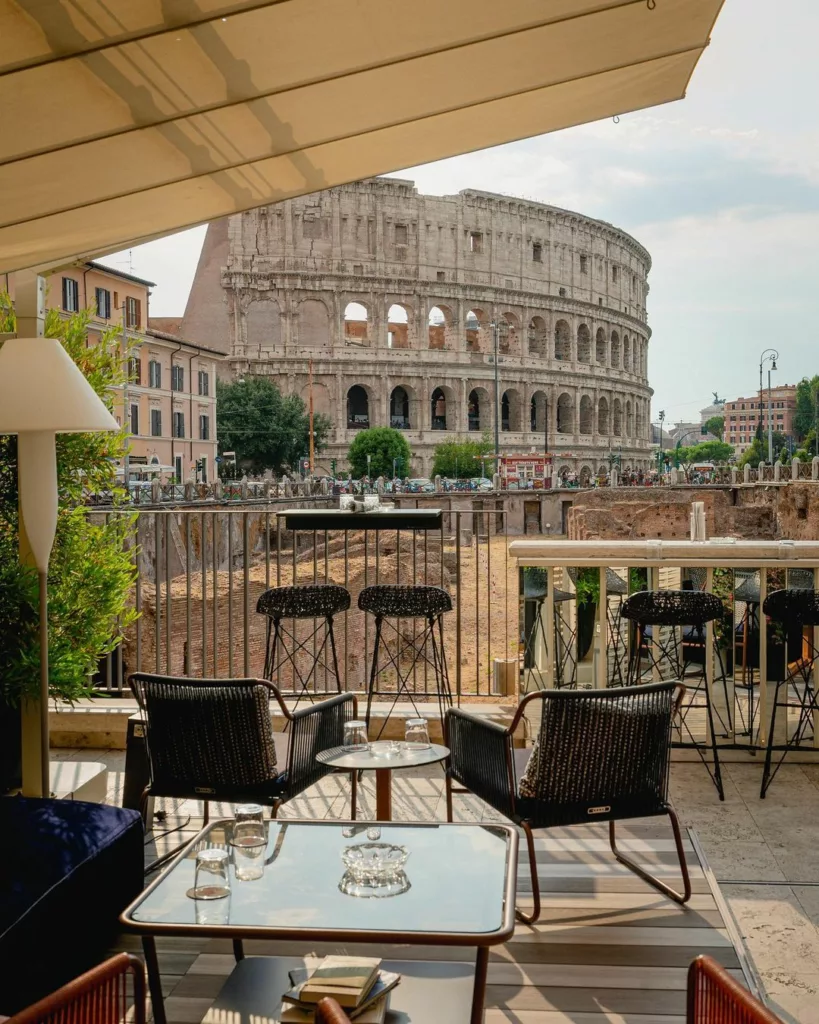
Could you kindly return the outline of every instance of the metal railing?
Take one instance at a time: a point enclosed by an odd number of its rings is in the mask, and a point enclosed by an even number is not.
[[[793,677],[799,687],[808,679],[819,689],[819,661],[813,662],[811,651],[819,647],[819,627],[792,627],[769,621],[762,610],[767,594],[782,588],[819,589],[819,541],[580,541],[519,539],[510,542],[510,554],[519,567],[519,608],[523,653],[520,665],[520,690],[561,686],[597,688],[624,684],[630,670],[632,682],[684,676],[695,662],[686,660],[684,649],[698,647],[696,671],[704,671],[719,724],[718,745],[756,749],[767,744],[776,682]],[[673,643],[683,656],[660,667],[644,648],[636,651],[636,632],[621,615],[622,603],[631,592],[690,589],[716,593],[723,603],[724,615],[706,626],[704,637],[695,641],[679,627],[661,627],[678,631]],[[795,708],[776,718],[776,744],[806,725]],[[807,731],[819,749],[819,727]],[[579,640],[584,631],[588,649]],[[656,641],[643,639],[650,648]]]
[[[510,612],[515,608],[516,582],[505,533],[506,511],[485,510],[444,510],[441,530],[287,531],[281,513],[286,508],[316,506],[315,502],[285,501],[248,505],[240,509],[181,508],[139,511],[133,548],[136,576],[133,598],[138,617],[119,649],[102,664],[97,687],[106,694],[128,694],[127,673],[139,670],[198,677],[263,676],[267,619],[256,612],[258,596],[270,587],[329,582],[343,585],[351,592],[351,609],[336,619],[335,630],[342,686],[361,693],[367,688],[374,643],[373,620],[356,606],[360,588],[377,583],[429,584],[444,587],[452,597],[453,611],[444,615],[444,645],[450,682],[455,698],[492,695],[496,660],[516,657],[518,640]],[[421,697],[435,692],[430,667],[421,661],[413,667],[411,689]],[[336,689],[325,662],[310,682],[311,693]],[[317,623],[313,619],[288,624],[300,641],[307,639]],[[394,693],[394,677],[379,673],[377,695]],[[292,676],[274,679],[286,692],[301,690]],[[307,658],[314,656],[320,641],[313,638],[304,649]],[[403,633],[410,628],[413,620],[400,620]],[[336,507],[334,499],[324,499],[324,505]]]

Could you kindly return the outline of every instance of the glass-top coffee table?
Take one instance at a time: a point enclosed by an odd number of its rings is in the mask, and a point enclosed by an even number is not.
[[[380,841],[406,847],[408,854],[402,885],[393,886],[394,896],[355,895],[341,859],[342,848],[368,841],[366,823],[287,821],[269,821],[264,874],[253,881],[238,881],[230,864],[230,895],[223,900],[195,901],[186,895],[193,885],[196,851],[213,846],[231,850],[231,820],[208,825],[122,915],[123,926],[142,935],[156,1024],[165,1024],[155,937],[169,935],[233,938],[238,968],[247,973],[252,969],[242,959],[241,940],[259,938],[336,944],[337,951],[355,953],[354,944],[476,947],[475,969],[460,963],[461,981],[446,988],[448,1002],[441,1002],[441,964],[417,962],[395,991],[390,1006],[399,1013],[407,1000],[414,1010],[409,1019],[429,1022],[460,1019],[479,1024],[482,1015],[489,947],[504,942],[513,934],[518,835],[507,825],[439,824],[391,824],[380,827]],[[452,1000],[459,991],[469,997],[455,1015]],[[268,1004],[259,1010],[269,1021],[274,1008]],[[463,971],[472,974],[465,989]],[[275,976],[273,957],[268,965]]]
[[[371,770],[375,772],[376,786],[376,821],[390,822],[392,818],[392,772],[396,770],[424,766],[446,760],[451,752],[445,745],[433,744],[423,747],[413,747],[403,743],[392,743],[388,741],[374,741],[366,750],[351,750],[341,746],[328,749],[319,753],[315,758],[320,762],[342,771],[354,770],[358,771]],[[392,750],[390,755],[378,752]]]

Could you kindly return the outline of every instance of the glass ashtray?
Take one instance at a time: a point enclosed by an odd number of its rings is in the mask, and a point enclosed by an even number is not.
[[[356,881],[369,885],[381,885],[394,878],[401,872],[408,859],[409,853],[406,847],[382,842],[367,842],[345,847],[341,852],[341,857],[348,874]]]
[[[404,870],[399,870],[393,875],[379,882],[358,880],[349,869],[344,874],[339,884],[339,890],[344,894],[358,898],[373,899],[380,899],[392,897],[405,893],[411,888],[411,884]]]

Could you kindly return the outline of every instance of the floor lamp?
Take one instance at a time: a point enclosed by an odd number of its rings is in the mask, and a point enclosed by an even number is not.
[[[56,434],[64,432],[118,431],[119,425],[58,340],[39,337],[8,339],[0,349],[0,434],[18,434],[18,481],[20,508],[27,538],[39,579],[39,616],[41,659],[40,685],[41,786],[43,796],[50,796],[48,700],[49,688],[47,594],[47,575],[49,559],[56,531],[58,504],[56,451]]]

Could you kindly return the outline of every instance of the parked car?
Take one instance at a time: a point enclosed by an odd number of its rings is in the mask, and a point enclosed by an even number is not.
[[[432,481],[427,478],[413,478],[408,481],[407,490],[411,493],[433,493],[435,490],[435,486]]]

